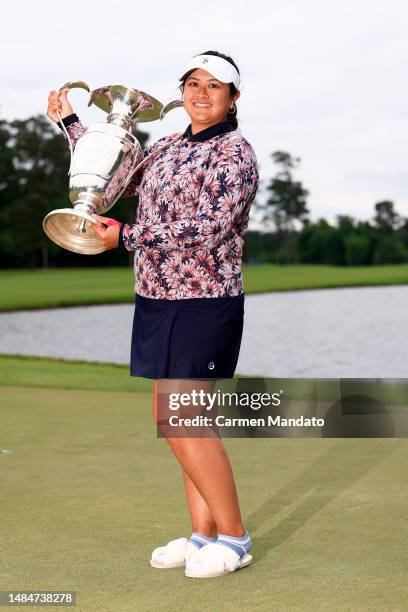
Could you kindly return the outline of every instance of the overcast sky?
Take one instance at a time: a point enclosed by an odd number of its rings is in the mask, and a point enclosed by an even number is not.
[[[178,79],[186,62],[192,55],[212,48],[232,56],[240,68],[242,80],[241,95],[238,105],[241,131],[254,147],[260,166],[261,177],[265,182],[275,171],[270,155],[274,150],[285,150],[302,159],[301,166],[296,175],[310,191],[308,205],[314,219],[322,217],[332,221],[337,214],[349,214],[360,219],[372,218],[374,203],[385,198],[394,200],[398,211],[408,217],[408,101],[407,70],[408,48],[408,4],[402,0],[379,1],[375,0],[268,0],[205,0],[198,2],[172,0],[144,2],[125,0],[73,0],[66,2],[7,0],[2,6],[0,115],[8,119],[23,118],[46,111],[48,92],[71,80],[85,80],[92,89],[115,82],[144,90],[165,103],[178,95]],[[184,130],[189,121],[184,109],[176,109],[161,122],[145,124],[153,140],[167,133]],[[87,92],[78,90],[71,93],[71,102],[84,123],[100,120],[103,114],[97,107],[87,108]]]

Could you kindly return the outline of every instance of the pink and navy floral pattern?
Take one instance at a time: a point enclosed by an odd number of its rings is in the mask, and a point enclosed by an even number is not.
[[[203,142],[191,140],[187,135],[174,141],[178,134],[165,136],[139,154],[144,157],[157,151],[134,176],[123,195],[140,195],[134,224],[124,224],[121,231],[124,247],[134,253],[135,291],[144,297],[153,298],[177,299],[236,296],[243,293],[241,266],[244,236],[248,223],[249,212],[258,187],[259,177],[255,154],[251,146],[238,129],[212,137]],[[66,127],[74,144],[86,128],[76,119]],[[162,150],[157,150],[167,143],[173,143]]]

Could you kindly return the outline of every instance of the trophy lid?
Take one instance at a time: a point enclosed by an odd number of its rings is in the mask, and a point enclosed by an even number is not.
[[[118,85],[110,85],[96,89],[91,92],[90,98],[88,106],[94,104],[102,110],[110,114],[115,113],[126,115],[132,120],[136,122],[148,122],[160,119],[163,106],[159,101],[152,96],[142,91],[124,86]]]
[[[110,85],[98,88],[91,92],[89,87],[84,81],[71,81],[64,84],[59,90],[60,93],[63,89],[81,88],[90,92],[89,107],[93,104],[108,114],[122,116],[135,123],[152,121],[162,119],[170,110],[184,105],[181,100],[174,100],[168,104],[164,105],[152,96],[143,91],[120,85]]]

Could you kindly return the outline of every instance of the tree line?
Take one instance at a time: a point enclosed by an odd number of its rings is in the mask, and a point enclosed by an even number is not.
[[[397,213],[394,203],[390,200],[383,200],[373,204],[373,218],[364,222],[347,215],[338,215],[334,224],[329,224],[323,217],[312,223],[307,205],[308,192],[300,182],[295,180],[292,172],[299,166],[300,160],[283,151],[276,151],[271,155],[279,170],[266,186],[269,196],[264,204],[255,203],[255,208],[261,213],[264,231],[249,231],[246,237],[245,260],[251,262],[271,262],[283,264],[296,263],[308,263],[350,266],[403,263],[408,261],[408,220]]]
[[[124,266],[131,263],[133,255],[123,249],[108,251],[95,257],[72,253],[54,244],[43,232],[42,222],[47,213],[55,209],[69,207],[68,184],[69,151],[64,138],[43,114],[23,120],[6,121],[0,118],[0,246],[3,268],[42,267]],[[368,221],[357,221],[349,216],[339,215],[334,226],[322,218],[315,222],[310,221],[307,205],[308,192],[301,183],[294,178],[294,170],[299,166],[300,160],[283,151],[276,151],[271,155],[279,169],[267,185],[268,198],[264,203],[254,202],[254,209],[262,218],[262,231],[248,231],[243,260],[250,263],[264,262],[287,263],[315,263],[339,265],[360,265],[408,262],[408,220],[399,216],[392,202],[387,200],[375,203],[373,219]],[[122,198],[115,204],[113,216],[124,223],[133,223],[137,202],[134,198]],[[140,131],[136,134],[143,147],[148,139],[148,133]]]

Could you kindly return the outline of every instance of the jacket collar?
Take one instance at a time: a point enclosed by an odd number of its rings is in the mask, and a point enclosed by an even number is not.
[[[235,130],[236,129],[233,124],[230,120],[226,120],[226,121],[219,123],[204,129],[200,131],[193,135],[191,131],[191,124],[188,126],[183,134],[183,138],[187,138],[191,142],[204,142],[209,139],[215,136],[221,135]]]

